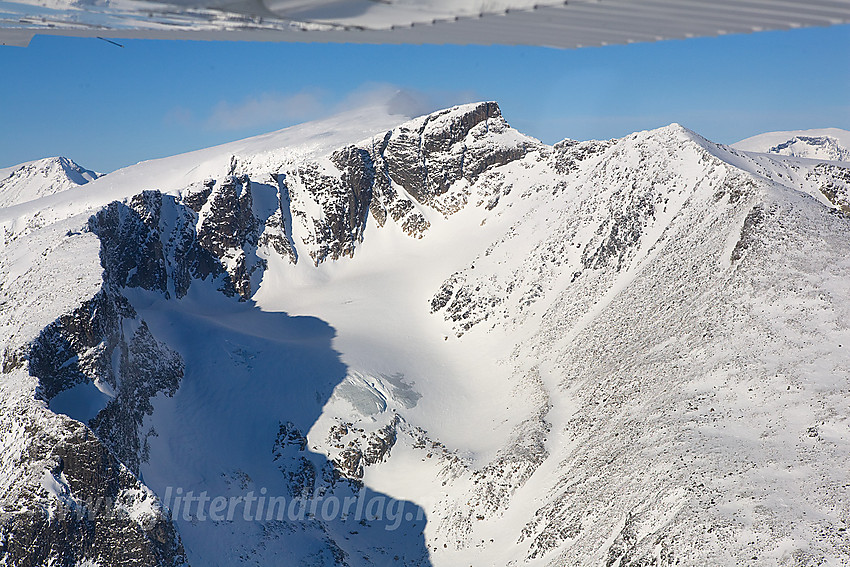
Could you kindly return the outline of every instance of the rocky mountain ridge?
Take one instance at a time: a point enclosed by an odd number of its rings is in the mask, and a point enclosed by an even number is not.
[[[13,564],[197,564],[312,560],[316,564],[644,564],[773,562],[804,566],[846,557],[841,525],[850,502],[827,473],[846,465],[845,357],[837,345],[845,335],[849,170],[838,164],[744,152],[717,145],[678,125],[608,141],[564,141],[551,148],[510,128],[493,102],[443,110],[318,154],[281,158],[275,152],[221,155],[205,177],[174,190],[149,190],[53,221],[49,211],[6,221],[2,256],[3,444],[1,555]],[[353,529],[337,519],[221,526],[170,519],[158,499],[181,481],[200,489],[259,490],[277,483],[289,494],[349,495],[362,486],[421,504],[429,522],[386,536],[383,523]],[[96,485],[115,513],[55,520],[57,510],[90,499]],[[795,471],[798,488],[779,483],[783,509],[759,480],[786,466]],[[228,446],[229,460],[200,452],[201,471],[168,448],[196,451]],[[335,346],[317,324],[274,313],[306,311],[330,322]],[[257,444],[226,445],[242,417]],[[740,419],[758,424],[760,438],[735,432]],[[244,397],[255,417],[228,408]],[[80,540],[75,534],[104,530],[114,535]],[[222,417],[210,422],[198,416],[219,406]],[[129,545],[138,561],[113,554]],[[47,537],[38,559],[26,553]],[[263,405],[285,394],[289,405]],[[755,394],[771,409],[752,409]],[[441,405],[456,423],[446,429]],[[479,426],[468,441],[457,432]],[[818,488],[816,503],[800,496]]]

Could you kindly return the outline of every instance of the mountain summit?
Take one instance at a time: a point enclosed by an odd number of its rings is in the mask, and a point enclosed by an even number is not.
[[[0,207],[6,207],[34,200],[85,184],[101,176],[101,174],[83,168],[66,157],[54,157],[29,162],[0,170]]]
[[[720,146],[677,124],[612,140],[544,144],[511,128],[494,101],[454,107],[398,124],[397,117],[363,112],[120,170],[67,192],[27,190],[40,198],[0,209],[5,241],[0,251],[2,364],[0,387],[0,561],[15,565],[598,565],[813,565],[846,563],[848,498],[843,473],[850,465],[848,378],[850,374],[850,170],[838,161]]]
[[[850,162],[850,132],[835,128],[822,129],[766,133],[743,140],[732,146],[741,150],[776,154],[804,158]]]

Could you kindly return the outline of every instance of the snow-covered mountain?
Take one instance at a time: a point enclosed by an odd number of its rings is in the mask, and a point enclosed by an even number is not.
[[[845,472],[850,464],[850,286],[850,171],[839,163],[733,149],[712,143],[678,124],[609,141],[542,143],[509,127],[495,102],[459,106],[405,122],[374,108],[244,141],[126,168],[70,191],[0,209],[3,349],[0,403],[0,559],[11,565],[114,565],[839,565],[850,561],[846,523],[850,509]]]
[[[738,142],[732,146],[737,149],[747,151],[767,153],[803,158],[850,162],[850,132],[835,128],[774,132],[758,135]]]
[[[34,161],[7,168],[0,169],[0,207],[7,207],[36,199],[80,186],[100,177],[98,173],[83,168],[74,162],[64,157],[54,157]]]

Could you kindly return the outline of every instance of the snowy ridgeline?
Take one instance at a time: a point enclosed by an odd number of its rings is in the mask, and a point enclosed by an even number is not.
[[[0,169],[0,207],[9,207],[14,205],[31,201],[66,190],[83,185],[101,176],[97,173],[83,168],[74,162],[64,157],[54,157],[29,162],[8,168]]]
[[[846,131],[772,133],[725,148],[677,125],[609,141],[564,141],[549,147],[508,127],[495,102],[456,107],[398,125],[396,118],[374,108],[182,156],[142,163],[101,177],[59,157],[0,171],[2,388],[0,392],[0,563],[15,565],[272,565],[838,565],[850,561],[847,545],[850,363],[850,178]]]

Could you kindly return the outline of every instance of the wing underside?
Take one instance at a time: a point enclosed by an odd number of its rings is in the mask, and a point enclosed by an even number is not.
[[[177,0],[162,2],[155,0],[18,0],[14,2],[0,2],[0,45],[27,45],[35,34],[63,35],[88,37],[312,42],[542,45],[561,48],[594,46],[841,24],[850,22],[850,0],[636,0],[578,0],[552,2],[527,0]]]

